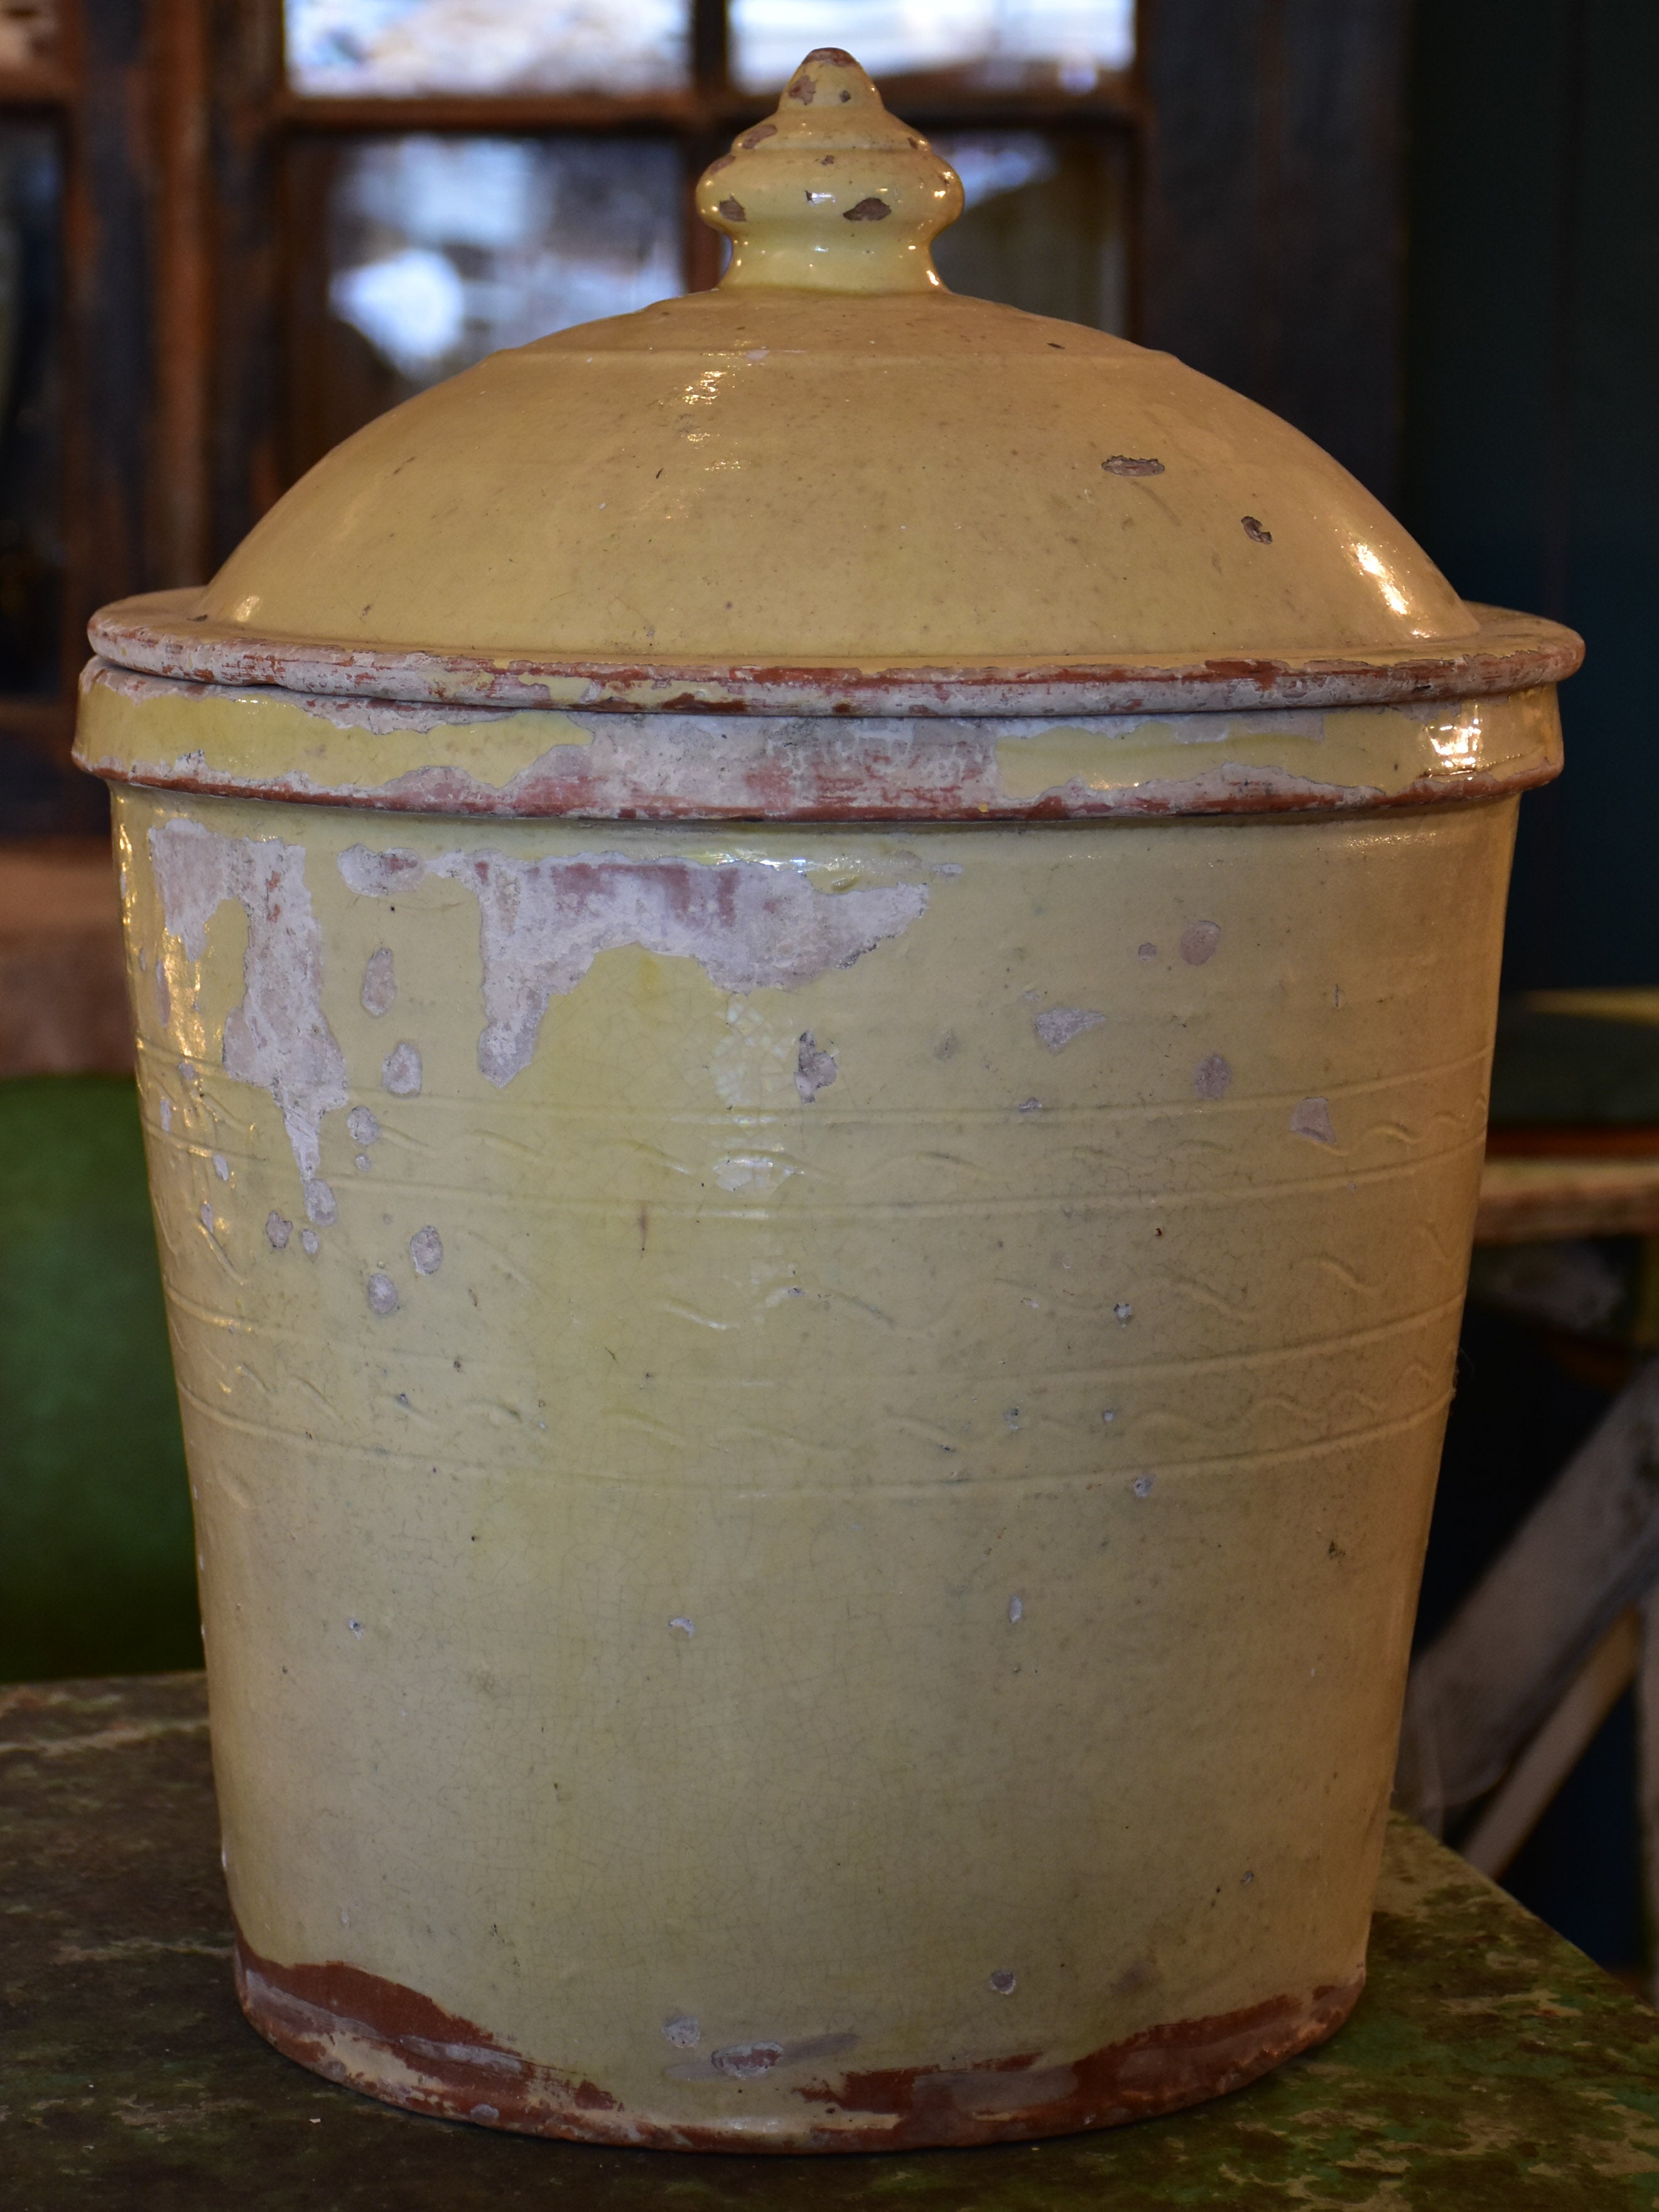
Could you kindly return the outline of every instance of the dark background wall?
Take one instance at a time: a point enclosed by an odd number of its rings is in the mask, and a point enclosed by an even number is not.
[[[1659,670],[1659,9],[1655,0],[1419,0],[1410,71],[1405,381],[1398,512],[1464,594],[1547,613],[1582,631],[1589,647],[1585,667],[1562,695],[1569,767],[1559,784],[1524,801],[1506,956],[1509,986],[1659,983],[1659,753],[1652,691]]]

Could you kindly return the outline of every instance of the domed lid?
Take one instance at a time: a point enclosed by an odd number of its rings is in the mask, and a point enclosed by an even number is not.
[[[700,182],[699,211],[732,243],[720,286],[499,354],[374,421],[323,459],[273,507],[204,590],[151,595],[104,611],[91,635],[111,659],[161,675],[407,700],[831,713],[1009,712],[1341,702],[1503,690],[1567,672],[1577,642],[1551,626],[1473,612],[1381,506],[1330,459],[1279,418],[1173,360],[1100,332],[949,294],[932,265],[930,240],[962,210],[960,182],[923,138],[893,117],[850,56],[824,48],[802,63],[773,118],[744,132]]]

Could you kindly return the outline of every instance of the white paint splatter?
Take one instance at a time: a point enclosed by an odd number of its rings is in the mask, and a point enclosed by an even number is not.
[[[419,884],[427,866],[418,854],[405,851],[375,852],[357,845],[339,854],[337,866],[348,887],[361,896],[386,896],[401,889]]]
[[[400,1097],[419,1096],[422,1083],[422,1066],[421,1054],[416,1046],[410,1041],[401,1041],[389,1054],[383,1063],[382,1076],[383,1085],[389,1093]]]
[[[1193,1087],[1196,1096],[1207,1100],[1218,1100],[1225,1094],[1232,1081],[1232,1071],[1227,1060],[1220,1054],[1211,1054],[1200,1063],[1194,1073]]]
[[[1130,1485],[1133,1494],[1138,1498],[1146,1498],[1151,1495],[1154,1487],[1156,1478],[1149,1474],[1135,1477]]]
[[[1022,1620],[1024,1610],[1022,1599],[1017,1595],[1010,1597],[1007,1608],[1007,1616],[1011,1624],[1017,1624]]]
[[[325,1112],[347,1103],[343,1058],[322,1008],[323,943],[305,879],[305,848],[274,840],[232,839],[180,817],[149,831],[149,845],[167,933],[182,942],[187,957],[198,962],[206,955],[208,924],[222,903],[240,903],[249,923],[244,963],[244,997],[225,1021],[222,1062],[230,1077],[268,1090],[281,1110],[312,1219],[327,1224],[335,1218],[332,1194],[319,1179],[321,1120]]]
[[[695,1636],[695,1626],[690,1619],[681,1616],[675,1616],[669,1620],[668,1625],[671,1630],[681,1632],[688,1638]]]
[[[410,1239],[409,1249],[411,1260],[416,1272],[423,1276],[429,1276],[437,1271],[443,1260],[443,1248],[438,1230],[429,1224],[417,1231]]]
[[[376,1272],[370,1274],[367,1279],[366,1291],[368,1304],[376,1316],[386,1316],[397,1310],[399,1304],[398,1293],[390,1278],[383,1273]]]
[[[1057,1006],[1047,1009],[1035,1017],[1034,1028],[1041,1042],[1053,1052],[1061,1051],[1079,1036],[1104,1024],[1106,1017],[1097,1011],[1082,1008]]]
[[[1119,1302],[1115,1304],[1113,1310],[1115,1317],[1121,1326],[1127,1326],[1133,1316],[1133,1308],[1128,1302]]]
[[[355,1638],[362,1639],[363,1631],[361,1622],[355,1618],[348,1618],[346,1625]],[[343,1919],[346,1917],[343,1914]]]
[[[914,922],[927,907],[927,887],[908,884],[822,893],[802,873],[756,861],[633,860],[619,854],[518,861],[498,853],[452,854],[429,865],[411,853],[375,854],[356,846],[339,855],[339,870],[351,889],[379,895],[421,870],[466,884],[478,898],[485,1027],[478,1044],[478,1065],[489,1080],[501,1088],[530,1063],[550,997],[574,990],[601,951],[635,945],[660,956],[695,958],[719,988],[735,993],[796,987],[830,969],[846,967]]]
[[[800,1036],[794,1080],[796,1089],[803,1102],[809,1104],[814,1102],[818,1092],[836,1082],[838,1073],[837,1064],[830,1054],[817,1048],[813,1033],[809,1031]]]
[[[227,1158],[222,1153],[215,1152],[212,1156],[212,1164],[216,1174],[221,1181],[228,1183],[230,1180],[230,1170]]]
[[[361,1003],[369,1014],[379,1018],[389,1011],[397,996],[394,957],[392,949],[382,946],[373,953],[366,964],[361,992]]]
[[[998,1970],[988,1975],[988,1985],[994,1993],[1005,1996],[1010,1996],[1015,1992],[1018,1984],[1017,1975],[1010,1970]]]
[[[163,1133],[170,1133],[173,1120],[173,1106],[170,1099],[164,1094],[161,1098],[159,1112],[160,1123]]]
[[[697,2045],[701,2037],[700,2021],[690,2014],[676,2014],[664,2022],[661,2033],[671,2044],[680,2048],[692,2048]]]
[[[1324,1145],[1335,1146],[1338,1141],[1327,1097],[1316,1096],[1304,1099],[1291,1111],[1289,1126],[1291,1132]]]

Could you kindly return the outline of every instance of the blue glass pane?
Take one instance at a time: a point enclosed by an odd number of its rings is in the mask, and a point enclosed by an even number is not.
[[[411,135],[357,142],[343,150],[330,197],[331,312],[357,331],[408,386],[425,386],[496,350],[590,319],[632,311],[682,290],[682,183],[676,150],[660,142]]]
[[[295,90],[313,96],[501,94],[508,91],[599,92],[620,95],[678,88],[687,81],[689,0],[284,0],[288,76]]]
[[[746,90],[776,91],[809,49],[830,42],[849,50],[874,76],[945,73],[989,88],[1047,84],[1079,94],[1093,90],[1103,76],[1128,69],[1134,55],[1134,0],[841,0],[827,9],[821,0],[730,0],[732,77]]]

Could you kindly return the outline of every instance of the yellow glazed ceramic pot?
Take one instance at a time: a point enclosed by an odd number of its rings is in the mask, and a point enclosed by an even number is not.
[[[735,246],[721,289],[498,356],[366,428],[280,501],[210,586],[111,608],[94,623],[78,757],[113,786],[149,1158],[196,1505],[217,1777],[243,2005],[265,2036],[318,2071],[419,2110],[618,2143],[781,2151],[984,2142],[1126,2121],[1230,2088],[1332,2032],[1357,1996],[1472,1226],[1516,797],[1559,765],[1553,690],[1579,646],[1551,625],[1467,606],[1365,492],[1286,426],[1164,356],[942,291],[927,245],[960,204],[956,178],[840,53],[820,52],[702,184],[703,210]]]

